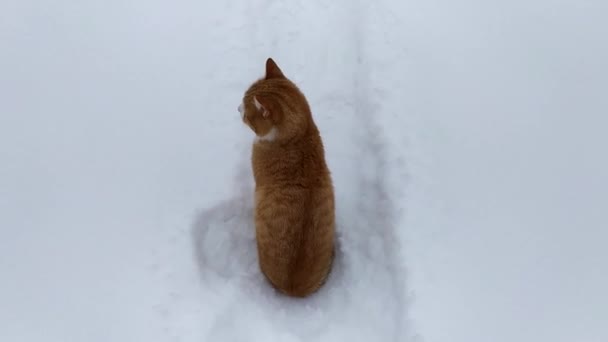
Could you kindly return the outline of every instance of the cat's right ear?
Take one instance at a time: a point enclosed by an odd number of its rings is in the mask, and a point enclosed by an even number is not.
[[[274,61],[272,58],[268,58],[266,62],[266,79],[279,78],[285,78],[284,74],[282,72],[278,66]]]
[[[256,108],[259,112],[262,112],[262,116],[267,119],[271,114],[269,104],[269,102],[263,97],[254,96],[253,98],[254,104]]]

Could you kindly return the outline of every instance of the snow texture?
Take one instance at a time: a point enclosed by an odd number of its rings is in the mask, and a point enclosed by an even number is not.
[[[604,1],[362,1],[192,1],[55,1],[7,0],[0,5],[0,341],[337,341],[596,342],[608,340],[608,268],[606,204],[608,200],[607,116],[608,48],[606,43],[608,3]],[[266,57],[272,57],[306,94],[323,138],[336,190],[338,249],[332,273],[322,290],[306,299],[288,298],[272,290],[258,270],[252,214],[253,181],[249,162],[253,133],[243,124],[237,108],[248,85],[263,74]]]

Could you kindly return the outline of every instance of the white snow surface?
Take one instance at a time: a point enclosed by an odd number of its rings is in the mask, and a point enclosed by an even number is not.
[[[0,341],[276,341],[591,342],[608,341],[608,153],[608,43],[607,1],[571,1],[389,0],[367,1],[235,1],[60,1],[4,0],[0,6]],[[261,276],[257,264],[252,213],[252,179],[249,160],[253,134],[241,121],[237,108],[248,85],[263,74],[266,57],[272,57],[306,94],[321,132],[335,184],[337,203],[338,255],[328,282],[320,291],[307,299],[291,299],[276,293]]]

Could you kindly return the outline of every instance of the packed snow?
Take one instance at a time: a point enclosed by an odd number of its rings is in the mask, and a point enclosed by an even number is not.
[[[0,341],[267,341],[596,342],[608,340],[608,206],[608,116],[608,22],[606,1],[396,1],[269,1],[56,1],[4,0],[0,6]],[[307,96],[323,138],[336,190],[338,240],[336,262],[325,287],[306,299],[288,298],[274,291],[258,270],[252,214],[251,131],[242,123],[237,108],[248,85],[263,75],[266,57],[272,57]]]

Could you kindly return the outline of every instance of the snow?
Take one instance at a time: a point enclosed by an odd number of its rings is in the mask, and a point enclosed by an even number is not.
[[[608,219],[607,98],[605,91],[608,80],[607,3],[602,1],[367,1],[173,1],[39,2],[8,0],[0,3],[0,329],[1,341],[378,341],[607,341],[608,308]],[[321,132],[336,188],[339,247],[335,267],[324,288],[308,299],[290,299],[274,292],[258,272],[252,218],[252,178],[248,159],[253,137],[236,110],[248,85],[262,74],[266,57],[272,57],[306,94]]]

